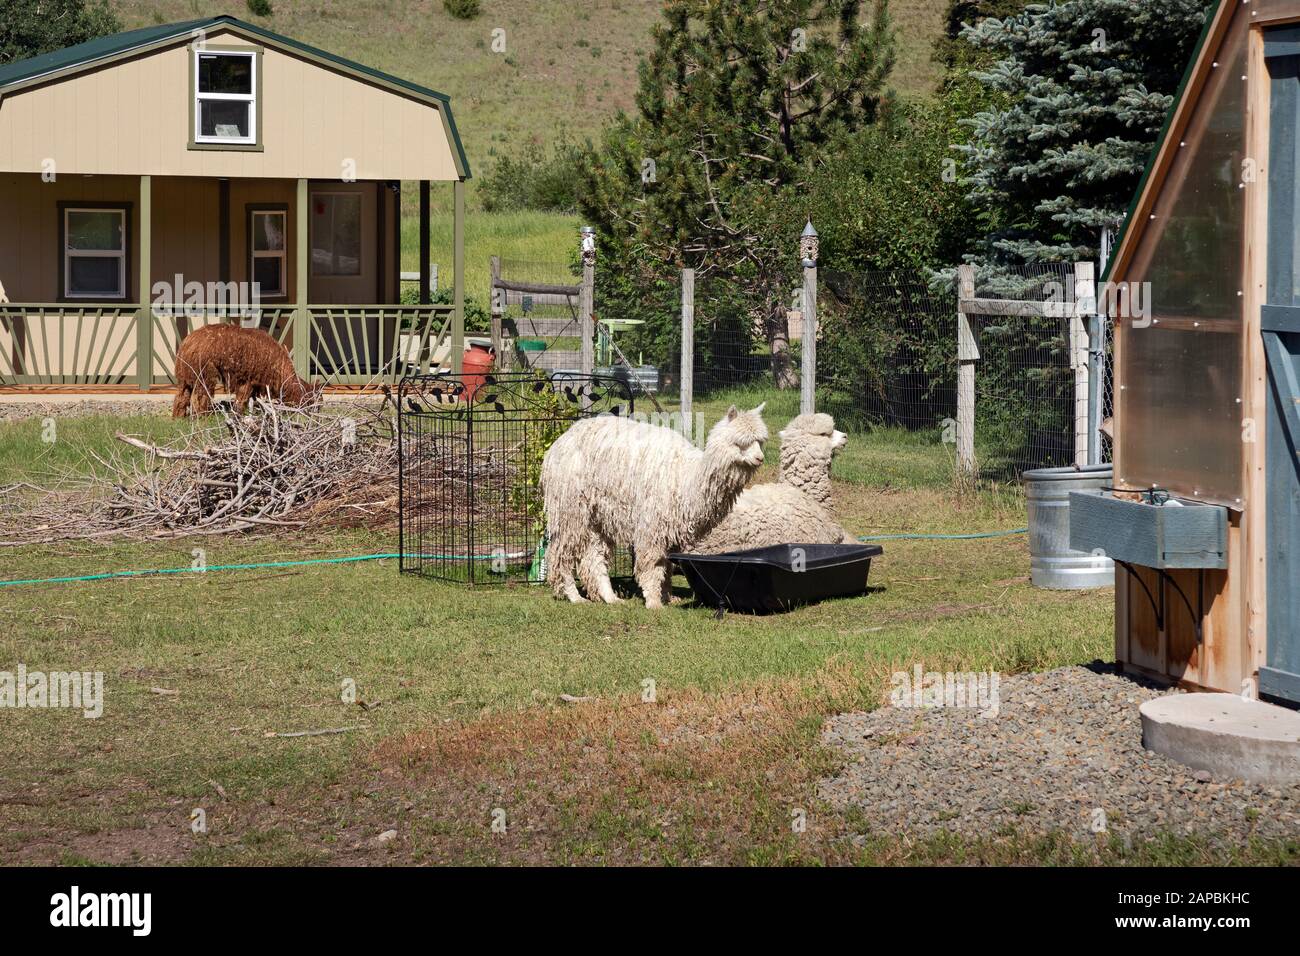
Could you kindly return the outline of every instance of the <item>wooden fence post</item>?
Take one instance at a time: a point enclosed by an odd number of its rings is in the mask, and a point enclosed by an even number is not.
[[[694,318],[694,269],[684,268],[681,272],[681,318],[679,403],[682,420],[682,433],[694,438],[693,423],[693,340]]]
[[[975,366],[979,358],[977,343],[962,303],[975,298],[975,275],[973,266],[968,264],[958,267],[959,302],[957,315],[958,335],[958,372],[956,438],[957,463],[959,478],[964,481],[971,481],[977,473],[975,449]]]
[[[496,356],[497,366],[504,371],[509,371],[513,366],[513,348],[506,350],[503,339],[503,324],[505,309],[505,291],[499,287],[501,274],[499,257],[494,255],[490,257],[490,305],[492,346]]]
[[[801,414],[812,414],[815,410],[817,307],[817,264],[819,248],[818,234],[809,220],[800,238],[801,263],[803,267],[803,328],[801,340],[801,391],[800,406]]]
[[[1080,467],[1089,464],[1089,402],[1090,386],[1089,339],[1086,322],[1096,311],[1095,268],[1093,262],[1076,262],[1074,266],[1074,310],[1069,319],[1070,360],[1074,375],[1074,413],[1073,417],[1075,462]]]

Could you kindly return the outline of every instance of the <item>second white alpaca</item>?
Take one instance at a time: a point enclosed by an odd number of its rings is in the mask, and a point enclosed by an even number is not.
[[[556,595],[582,602],[574,572],[590,598],[612,603],[617,601],[608,577],[608,563],[616,546],[630,546],[636,552],[634,573],[648,608],[660,608],[670,597],[671,551],[686,549],[723,519],[762,462],[768,433],[759,408],[742,413],[733,406],[711,431],[702,451],[673,429],[609,415],[580,420],[553,444],[544,458],[541,478],[548,528],[548,575]]]
[[[854,543],[856,539],[834,520],[832,509],[830,470],[833,456],[847,443],[847,435],[835,430],[832,417],[822,412],[797,416],[780,433],[780,469],[777,482],[752,485],[739,496],[731,512],[691,549],[697,553],[713,554],[792,543],[807,544],[829,544]]]

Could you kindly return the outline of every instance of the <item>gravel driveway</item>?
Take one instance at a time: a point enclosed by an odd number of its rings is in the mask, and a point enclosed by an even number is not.
[[[1277,788],[1213,778],[1142,749],[1139,703],[1172,692],[1140,683],[1099,663],[1000,678],[998,716],[982,718],[975,709],[895,707],[887,704],[875,712],[842,714],[827,721],[822,740],[844,751],[850,762],[837,777],[822,781],[818,792],[838,809],[859,808],[858,818],[877,836],[904,832],[924,837],[944,830],[970,838],[989,837],[1014,826],[1021,834],[1058,830],[1078,838],[1094,838],[1093,826],[1103,823],[1108,833],[1141,839],[1163,831],[1216,837],[1238,842],[1247,835],[1300,838],[1300,786]]]
[[[0,397],[0,423],[15,422],[28,419],[49,417],[61,419],[91,415],[100,415],[121,417],[145,415],[171,415],[171,399],[169,395],[165,401],[156,399],[88,400],[71,400],[40,402],[6,402]]]

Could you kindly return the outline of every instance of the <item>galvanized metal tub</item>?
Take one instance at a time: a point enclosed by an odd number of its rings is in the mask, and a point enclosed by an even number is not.
[[[1111,465],[1041,469],[1025,472],[1023,476],[1027,500],[1032,585],[1048,589],[1081,589],[1114,586],[1114,564],[1104,556],[1072,550],[1070,546],[1070,493],[1077,491],[1095,491],[1112,484],[1113,469]]]

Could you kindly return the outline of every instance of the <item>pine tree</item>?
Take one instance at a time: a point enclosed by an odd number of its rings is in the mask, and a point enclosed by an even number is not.
[[[975,47],[1001,56],[991,68],[975,73],[976,79],[1006,96],[1003,104],[974,115],[972,142],[962,147],[972,202],[996,210],[1003,226],[974,260],[1005,264],[1095,259],[1101,227],[1116,225],[1125,213],[1151,153],[1206,17],[1207,0],[1063,0],[1029,6],[1024,12],[1004,19],[989,18],[963,31],[963,38]]]
[[[787,388],[798,382],[788,360],[784,315],[795,257],[792,249],[801,223],[776,223],[783,193],[801,180],[831,143],[875,121],[886,97],[885,82],[893,63],[893,41],[886,0],[875,0],[870,17],[864,19],[861,0],[775,0],[759,5],[749,0],[668,0],[663,21],[653,32],[653,48],[640,68],[636,116],[616,122],[590,160],[580,194],[583,211],[599,229],[604,274],[647,283],[680,265],[745,284],[771,350],[776,384]]]

